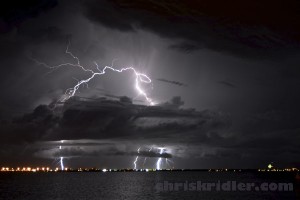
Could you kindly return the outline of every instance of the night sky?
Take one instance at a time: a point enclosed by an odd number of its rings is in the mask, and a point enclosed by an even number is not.
[[[254,168],[265,167],[272,162],[279,167],[291,167],[300,165],[300,116],[300,2],[296,0],[236,0],[220,1],[216,0],[174,1],[137,0],[87,1],[80,0],[68,1],[40,0],[18,1],[11,0],[0,8],[0,83],[1,87],[0,110],[0,164],[4,166],[58,166],[58,158],[63,156],[67,167],[132,168],[137,154],[142,159],[137,163],[141,167],[145,156],[148,160],[145,167],[152,168],[159,157],[171,159],[175,168]],[[105,111],[68,109],[59,114],[55,113],[50,105],[59,100],[67,89],[74,86],[79,80],[88,78],[91,74],[70,66],[66,66],[49,73],[49,69],[34,60],[52,65],[76,61],[65,52],[68,45],[71,52],[80,59],[82,65],[90,69],[96,70],[95,61],[102,68],[114,64],[115,68],[132,66],[139,72],[146,74],[151,78],[153,85],[143,85],[143,90],[161,107],[171,112],[151,112],[147,109],[142,117],[129,105],[121,110],[113,103],[107,106],[103,105]],[[86,86],[80,86],[77,96],[91,98],[127,96],[134,99],[138,94],[134,86],[135,77],[131,72],[117,73],[109,71],[105,75],[96,77]],[[166,151],[162,156],[155,150],[148,152],[152,148],[164,147]],[[146,104],[145,99],[138,97],[134,104]],[[112,102],[117,100],[110,98]]]

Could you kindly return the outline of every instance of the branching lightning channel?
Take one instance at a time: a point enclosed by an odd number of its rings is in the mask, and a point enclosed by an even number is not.
[[[42,65],[50,69],[51,70],[47,73],[50,73],[62,67],[67,66],[77,67],[84,71],[84,72],[88,72],[92,74],[91,75],[90,77],[86,79],[79,80],[76,85],[70,88],[69,88],[65,91],[65,95],[59,101],[64,102],[75,95],[81,85],[85,85],[88,86],[89,81],[93,79],[93,78],[97,76],[103,75],[105,74],[107,69],[112,71],[121,73],[125,71],[131,71],[134,73],[135,77],[135,84],[134,86],[136,90],[137,90],[139,95],[143,96],[147,102],[151,105],[152,105],[156,104],[154,102],[147,94],[141,86],[141,83],[150,84],[152,83],[151,79],[145,74],[137,72],[135,68],[131,67],[127,67],[119,69],[114,68],[112,62],[112,66],[106,66],[101,70],[96,62],[94,62],[98,71],[96,72],[81,65],[79,58],[74,55],[71,51],[69,51],[70,42],[69,42],[66,49],[65,53],[69,55],[74,59],[76,60],[76,63],[72,63],[70,62],[64,63],[54,66],[50,66],[45,63],[44,63],[32,58],[37,64]]]
[[[136,171],[137,167],[137,163],[139,156],[137,156],[134,162],[134,168]],[[140,149],[139,147],[137,151],[138,153],[139,155]]]

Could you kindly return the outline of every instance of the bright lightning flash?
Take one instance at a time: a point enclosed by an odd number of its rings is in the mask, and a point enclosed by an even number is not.
[[[160,158],[162,157],[158,158],[156,165],[156,169],[159,170],[161,169],[161,166],[162,158]],[[158,153],[162,154],[163,154],[163,153],[165,149],[166,148],[157,148],[161,151]]]
[[[61,67],[68,66],[78,67],[84,71],[84,72],[88,72],[92,74],[89,78],[78,81],[76,85],[75,86],[70,88],[65,91],[65,96],[59,100],[62,102],[64,102],[75,95],[77,91],[81,85],[85,85],[88,86],[88,82],[97,76],[103,75],[105,74],[107,69],[120,73],[126,71],[131,71],[134,73],[135,77],[135,88],[138,92],[138,94],[143,96],[150,105],[154,105],[155,104],[152,99],[148,97],[147,93],[145,92],[141,86],[141,83],[150,84],[152,82],[150,78],[145,74],[137,72],[135,68],[131,67],[127,67],[119,69],[115,69],[112,63],[112,66],[106,66],[101,70],[96,62],[94,62],[98,71],[96,72],[91,69],[86,68],[80,64],[80,62],[79,58],[73,55],[69,50],[69,49],[70,41],[65,52],[65,53],[69,55],[74,59],[76,60],[76,63],[64,63],[54,66],[50,66],[45,63],[44,63],[32,58],[37,64],[42,65],[52,70],[48,73],[50,73],[57,69]]]
[[[60,160],[61,170],[64,170],[64,167],[63,160],[65,158],[61,157],[60,157]],[[60,151],[62,148],[62,146],[59,146]],[[63,143],[63,141],[60,142]]]
[[[137,167],[137,163],[139,156],[137,156],[134,162],[134,168],[136,171]],[[137,151],[138,153],[139,154],[140,149],[139,147]]]

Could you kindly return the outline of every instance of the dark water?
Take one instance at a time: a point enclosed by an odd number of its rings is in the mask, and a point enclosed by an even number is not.
[[[285,173],[243,173],[223,172],[219,173],[197,172],[190,172],[124,172],[102,173],[103,172],[78,173],[0,173],[0,199],[89,199],[127,199],[132,200],[137,199],[141,200],[148,199],[207,199],[211,200],[216,199],[253,199],[258,200],[265,199],[299,199],[297,191],[297,185],[294,178],[294,175]],[[212,182],[222,181],[253,182],[258,184],[263,182],[274,183],[284,182],[285,183],[293,183],[293,191],[227,191],[184,191],[183,188],[178,191],[161,191],[157,186],[158,183],[163,184],[163,181],[168,181],[168,183],[182,183],[186,181],[193,182],[193,181]]]

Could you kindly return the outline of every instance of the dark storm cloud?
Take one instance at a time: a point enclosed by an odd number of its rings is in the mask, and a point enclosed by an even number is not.
[[[36,18],[42,12],[44,12],[50,10],[55,7],[58,3],[58,1],[56,0],[32,0],[24,1],[13,0],[5,2],[1,5],[0,12],[0,33],[4,33],[10,31],[12,28],[21,24],[26,20],[30,18]]]
[[[145,157],[154,158],[160,158],[158,157],[165,158],[172,158],[172,154],[168,153],[165,152],[161,154],[158,152],[150,151],[152,152],[146,151],[139,151],[139,154],[137,151],[131,152],[114,151],[110,152],[108,152],[108,155],[114,155],[121,156],[119,155],[126,156],[126,155],[133,156]]]
[[[170,47],[181,51],[185,49],[189,51],[198,48],[207,48],[219,51],[223,51],[249,57],[255,57],[260,58],[272,56],[274,58],[279,55],[284,56],[288,55],[299,47],[300,38],[298,36],[300,32],[299,24],[295,19],[299,18],[299,14],[296,9],[300,6],[298,2],[294,0],[286,1],[284,7],[281,6],[281,1],[250,1],[245,2],[229,1],[224,2],[216,1],[187,2],[179,1],[134,1],[115,1],[84,1],[85,13],[88,18],[105,26],[123,31],[134,31],[138,29],[149,30],[168,38],[176,38],[183,39],[194,45],[174,45]]]
[[[228,81],[218,81],[218,83],[224,85],[228,87],[235,88],[237,88],[235,87],[237,86],[232,83]]]
[[[95,149],[89,149],[78,146],[79,147],[68,147],[61,149],[51,149],[47,151],[42,151],[37,153],[36,156],[43,156],[47,158],[51,157],[54,158],[61,157],[61,156],[69,158],[74,157],[84,157],[88,156],[97,157],[105,155],[109,155],[109,151],[108,153],[106,149],[106,151],[102,149],[101,150]]]
[[[64,147],[60,149],[56,146],[52,148],[40,150],[38,150],[33,154],[38,157],[51,158],[56,159],[54,158],[62,157],[66,158],[81,157],[85,157],[89,156],[91,157],[110,156],[137,156],[142,157],[157,158],[161,157],[162,158],[172,158],[172,154],[165,152],[161,154],[157,151],[139,151],[139,153],[136,151],[132,151],[124,149],[123,150],[112,146],[110,145],[105,147],[105,145],[100,148],[97,148],[97,146],[90,146],[90,148],[87,148],[81,145],[80,146]]]
[[[192,157],[206,159],[253,160],[261,161],[268,160],[279,161],[274,153],[281,157],[281,163],[287,163],[294,162],[293,158],[297,157],[299,150],[299,129],[295,122],[300,119],[292,113],[272,110],[253,116],[239,130],[230,130],[231,122],[228,115],[207,110],[203,111],[186,110],[178,108],[182,105],[180,97],[176,97],[167,104],[162,104],[159,108],[151,107],[140,109],[139,105],[125,104],[110,100],[104,106],[100,104],[92,109],[82,109],[75,107],[68,107],[61,116],[57,116],[46,106],[39,106],[33,112],[11,122],[2,122],[1,128],[3,148],[7,148],[13,151],[14,144],[25,144],[35,147],[28,152],[40,158],[73,157],[122,156],[163,157],[169,158],[174,157]],[[145,145],[161,143],[165,145],[171,145],[173,152],[161,155],[157,152],[141,149],[139,154],[136,150],[119,148],[120,144],[133,141],[142,146]],[[58,142],[54,144],[36,146],[36,142],[45,142],[53,140],[72,140],[66,144]],[[1,148],[1,154],[8,156],[8,152]],[[228,131],[237,131],[240,133],[228,135]],[[105,139],[111,142],[102,141],[100,144],[96,141]],[[89,138],[89,141],[80,141],[85,138]],[[290,159],[284,155],[291,155]],[[62,150],[57,146],[63,146]],[[174,104],[178,106],[167,106]]]
[[[50,27],[42,28],[37,28],[34,30],[30,29],[28,30],[24,29],[20,30],[20,33],[21,35],[29,37],[32,43],[41,43],[44,41],[55,42],[63,44],[66,44],[71,38],[71,34],[69,34],[63,33],[63,32],[60,28],[53,26],[48,26]]]
[[[95,105],[91,104],[92,108],[91,110],[87,104],[87,109],[79,109],[75,106],[68,107],[63,113],[61,117],[56,116],[47,106],[40,106],[35,109],[33,113],[26,115],[8,124],[7,129],[17,127],[23,132],[25,142],[44,140],[62,140],[83,139],[83,134],[86,138],[93,139],[101,139],[122,138],[129,140],[136,138],[147,138],[151,140],[159,135],[163,137],[168,137],[183,131],[196,130],[205,130],[216,129],[228,125],[229,121],[220,114],[208,110],[199,112],[192,110],[182,110],[178,108],[183,105],[183,101],[179,97],[175,97],[169,102],[157,107],[141,107],[137,105],[133,106],[132,104],[127,105],[116,101],[109,100],[103,105]],[[143,132],[142,136],[139,132]],[[19,137],[19,142],[22,140]],[[28,130],[24,129],[26,126]]]
[[[187,86],[187,84],[181,83],[183,82],[169,80],[161,78],[157,79],[155,79],[159,81],[168,83],[180,86]]]
[[[191,44],[183,43],[179,44],[175,44],[170,46],[169,48],[172,49],[180,51],[184,53],[191,53],[197,50],[199,50],[199,47],[195,45]]]
[[[155,157],[177,157],[182,155],[176,153],[177,148],[184,148],[184,157],[199,157],[205,159],[241,159],[245,158],[262,160],[267,159],[278,160],[272,155],[283,155],[288,154],[293,157],[299,153],[298,134],[296,122],[299,118],[292,113],[272,110],[253,116],[237,131],[242,131],[238,134],[226,135],[231,125],[230,117],[224,114],[207,110],[199,112],[192,110],[178,109],[183,103],[180,97],[175,97],[169,103],[163,104],[158,108],[152,107],[140,109],[140,107],[129,104],[122,104],[108,99],[108,104],[90,109],[79,109],[72,106],[66,109],[61,117],[56,116],[47,106],[39,106],[33,112],[13,121],[2,124],[1,132],[5,134],[6,139],[1,141],[6,145],[21,144],[33,144],[37,142],[53,140],[74,140],[74,142],[58,143],[52,145],[41,145],[31,152],[36,156],[45,158],[61,156],[67,157],[98,156],[128,156]],[[142,149],[139,153],[135,150],[117,148],[121,141],[125,142],[136,141],[141,146],[159,142],[168,145],[173,145],[174,153],[161,155],[157,152]],[[91,140],[84,142],[79,141],[87,137]],[[97,143],[97,140],[104,140],[112,141]],[[288,159],[282,159],[282,162],[292,162]],[[188,149],[181,144],[189,145]],[[58,146],[64,146],[61,151]],[[186,137],[181,137],[183,133]],[[18,137],[17,141],[13,140]]]
[[[104,96],[109,98],[116,99],[124,98],[124,96],[119,96],[108,93],[103,93]],[[131,101],[136,102],[141,102],[145,103],[145,101],[144,100],[134,99]],[[125,98],[127,98],[126,96]]]
[[[40,148],[41,147],[45,147],[50,146],[48,147],[59,146],[65,147],[80,146],[100,146],[109,146],[114,145],[114,143],[108,142],[101,142],[93,140],[89,140],[83,139],[85,140],[72,140],[64,141],[66,140],[58,141],[48,141],[39,143]]]
[[[75,106],[66,107],[62,115],[57,115],[45,105],[38,106],[33,112],[15,120],[2,125],[0,128],[3,135],[6,139],[1,141],[7,145],[12,145],[16,144],[29,146],[33,145],[32,153],[36,156],[42,158],[54,158],[58,156],[70,157],[95,156],[128,156],[155,157],[171,158],[172,154],[165,151],[162,155],[158,152],[146,150],[141,150],[138,154],[136,150],[126,150],[113,147],[115,145],[119,146],[120,140],[124,142],[139,141],[139,145],[168,141],[167,144],[175,144],[179,142],[188,142],[196,138],[200,139],[204,137],[209,131],[221,129],[228,126],[229,121],[225,120],[217,113],[207,111],[197,112],[193,110],[182,110],[178,108],[184,103],[179,97],[174,97],[170,102],[157,107],[147,107],[129,104],[124,104],[116,101],[108,100],[103,106],[102,103],[92,109],[79,109]],[[51,141],[47,146],[47,142],[52,140],[75,140],[75,142],[59,143],[52,144]],[[189,134],[185,139],[178,140],[177,136],[185,132]],[[96,143],[98,139],[110,140],[112,143]],[[91,139],[85,143],[79,141],[85,138]],[[35,143],[46,142],[46,143],[36,146]],[[60,150],[58,146],[64,147]]]
[[[6,86],[2,91],[0,102],[0,110],[1,112],[0,119],[9,118],[11,116],[18,115],[25,112],[29,112],[33,103],[41,93],[46,93],[44,87],[49,84],[45,80],[45,73],[46,73],[42,67],[37,67],[33,61],[29,58],[39,55],[40,52],[36,50],[30,51],[32,44],[37,46],[49,42],[53,45],[65,45],[67,41],[71,36],[67,33],[64,33],[63,30],[55,26],[51,26],[45,27],[36,26],[34,27],[25,27],[18,29],[13,29],[7,33],[3,33],[0,38],[1,45],[0,46],[0,63],[1,67],[0,80],[0,84]],[[47,89],[49,92],[45,95],[50,96],[54,95],[58,91]],[[34,84],[37,80],[40,84]]]
[[[12,121],[3,121],[0,126],[1,133],[6,135],[2,139],[3,144],[16,144],[33,143],[40,140],[47,135],[48,131],[54,128],[59,121],[59,118],[54,116],[51,110],[45,105],[41,105],[36,108],[32,113],[24,115],[23,117],[15,119]]]
[[[185,158],[186,167],[202,167],[205,162],[217,167],[232,163],[232,167],[242,166],[261,166],[261,163],[277,160],[283,164],[295,163],[298,159],[299,151],[299,96],[299,56],[293,53],[299,50],[299,2],[293,0],[287,1],[214,1],[118,1],[75,1],[71,4],[67,1],[39,1],[20,2],[10,1],[10,7],[1,6],[0,33],[0,81],[1,87],[0,110],[0,129],[1,137],[0,160],[9,163],[24,163],[33,162],[41,157],[46,158],[58,156],[62,153],[68,157],[137,156],[137,147],[149,147],[153,144],[173,150],[165,156]],[[108,100],[105,105],[80,109],[84,104],[67,108],[61,113],[53,112],[46,104],[57,98],[76,81],[72,77],[79,79],[85,76],[81,71],[62,69],[44,77],[48,71],[31,60],[31,57],[50,64],[58,64],[72,59],[64,54],[67,43],[71,39],[71,51],[80,57],[81,61],[94,69],[93,60],[111,64],[111,59],[124,54],[130,65],[137,60],[138,65],[143,65],[145,60],[151,60],[149,67],[140,68],[153,77],[169,77],[160,81],[182,86],[188,83],[189,87],[175,87],[171,90],[163,88],[168,84],[161,84],[153,90],[153,95],[158,101],[176,95],[171,101],[147,108],[128,105]],[[116,100],[130,92],[127,88],[119,93],[114,93],[111,86],[119,87],[128,84],[118,79],[112,79],[105,85],[101,80],[95,84],[91,82],[87,101],[103,96]],[[152,157],[162,156],[142,150],[140,156]],[[59,145],[61,140],[72,140],[73,143]],[[247,58],[270,58],[270,60],[251,60]],[[43,144],[54,140],[59,142],[53,145]],[[11,120],[11,116],[22,115]],[[65,150],[60,151],[58,146],[62,146]],[[184,109],[183,106],[198,109]],[[80,142],[83,138],[91,141]],[[180,95],[186,100],[185,105]]]
[[[287,129],[279,131],[273,131],[259,135],[254,134],[252,135],[247,135],[239,136],[242,138],[236,138],[230,141],[223,140],[222,143],[213,154],[208,155],[214,159],[221,158],[219,159],[224,159],[224,154],[230,160],[234,160],[238,162],[243,159],[246,163],[245,166],[253,164],[258,166],[263,163],[274,162],[279,167],[287,165],[293,165],[296,159],[300,152],[300,146],[298,142],[295,142],[300,139],[297,133],[300,130],[290,130]],[[290,139],[293,138],[293,141]]]

